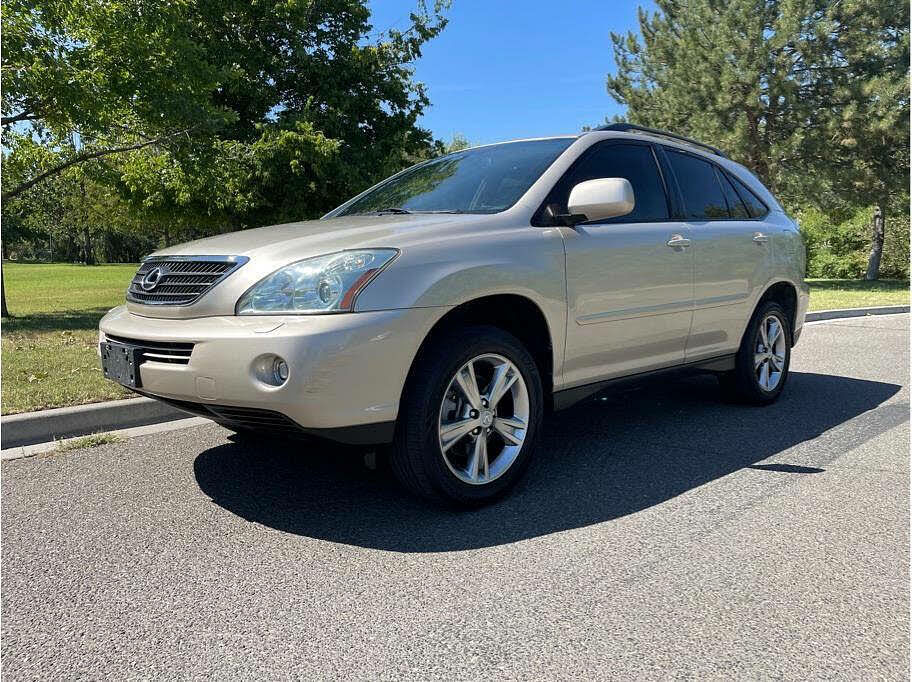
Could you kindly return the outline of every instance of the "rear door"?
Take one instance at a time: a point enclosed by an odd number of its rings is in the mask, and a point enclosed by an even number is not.
[[[567,387],[682,363],[691,322],[693,291],[693,265],[687,226],[674,218],[663,173],[656,157],[653,144],[608,140],[594,144],[558,183],[548,200],[557,212],[565,212],[570,189],[579,182],[599,178],[619,177],[629,179],[635,193],[635,209],[629,215],[600,222],[584,223],[562,230],[565,238],[568,306],[568,317],[564,377]]]
[[[694,308],[692,329],[686,346],[686,362],[696,361],[730,353],[737,349],[759,288],[767,282],[770,265],[769,235],[763,230],[763,223],[751,217],[750,209],[741,198],[724,170],[703,157],[677,149],[665,148],[665,153],[681,193],[685,218],[690,230],[694,263]]]

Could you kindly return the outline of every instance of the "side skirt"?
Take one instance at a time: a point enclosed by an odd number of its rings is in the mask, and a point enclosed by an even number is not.
[[[553,394],[554,411],[565,409],[603,390],[660,376],[680,375],[684,376],[708,372],[712,373],[729,371],[735,368],[735,354],[727,355],[645,372],[609,379],[558,391]]]

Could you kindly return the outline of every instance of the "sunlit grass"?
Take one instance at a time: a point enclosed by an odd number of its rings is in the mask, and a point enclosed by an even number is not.
[[[832,280],[812,279],[807,281],[811,288],[810,303],[810,310],[821,310],[889,305],[909,305],[910,299],[909,282],[894,280],[865,281],[861,280]]]
[[[60,441],[57,446],[57,451],[62,452],[67,452],[81,449],[98,447],[104,445],[120,442],[122,440],[121,436],[111,433],[100,433],[71,439],[64,441]]]
[[[126,288],[137,267],[133,264],[90,266],[66,264],[24,264],[4,262],[3,272],[10,318],[2,321],[2,413],[6,414],[127,397],[132,394],[102,376],[97,354],[98,321],[111,308],[123,302]]]

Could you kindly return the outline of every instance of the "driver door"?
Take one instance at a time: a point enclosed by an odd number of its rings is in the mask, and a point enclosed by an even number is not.
[[[563,228],[566,256],[568,313],[564,380],[569,387],[683,363],[692,320],[694,285],[690,228],[685,223],[671,218],[672,212],[665,181],[652,144],[610,140],[594,144],[557,185],[552,195],[563,211],[571,188],[580,182],[596,178],[625,177],[633,186],[635,206],[630,214],[600,222],[581,223],[572,228]]]

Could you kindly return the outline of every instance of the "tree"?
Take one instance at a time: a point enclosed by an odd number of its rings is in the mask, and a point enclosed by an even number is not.
[[[875,204],[884,215],[888,206],[907,191],[909,159],[909,4],[892,0],[846,0],[837,3],[816,0],[659,0],[657,13],[639,12],[640,34],[612,35],[618,73],[607,78],[608,93],[627,107],[630,121],[713,141],[754,172],[791,207],[814,204],[844,217],[854,206]]]
[[[450,153],[463,150],[472,146],[472,144],[464,134],[458,132],[453,134],[451,141],[445,147],[445,153]]]
[[[403,159],[430,145],[430,135],[415,124],[428,100],[422,84],[413,82],[408,64],[419,56],[422,44],[444,29],[446,0],[438,0],[430,11],[421,0],[408,29],[384,31],[372,41],[366,0],[227,0],[215,3],[198,0],[175,2],[104,0],[11,0],[2,5],[4,32],[3,85],[4,200],[13,198],[37,184],[76,165],[99,159],[120,173],[121,190],[147,207],[195,207],[206,213],[227,209],[255,221],[254,206],[267,214],[290,215],[299,210],[299,197],[319,194],[328,183],[332,197],[402,164]],[[163,181],[147,174],[165,169]],[[313,204],[326,206],[326,194]]]
[[[2,271],[2,267],[0,267],[0,317],[5,318],[9,317],[6,299],[5,294],[5,275]]]

